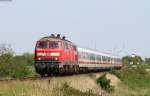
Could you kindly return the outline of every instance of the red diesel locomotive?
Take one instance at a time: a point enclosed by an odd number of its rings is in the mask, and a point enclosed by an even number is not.
[[[111,55],[112,54],[107,54],[100,52],[92,50],[82,48],[78,48],[75,44],[65,39],[65,35],[61,38],[59,33],[56,37],[53,33],[51,36],[44,37],[37,41],[35,49],[35,68],[38,73],[43,76],[46,74],[48,75],[53,74],[67,73],[68,74],[73,73],[77,73],[80,71],[100,70],[103,69],[121,68],[122,65],[121,60],[119,57]]]

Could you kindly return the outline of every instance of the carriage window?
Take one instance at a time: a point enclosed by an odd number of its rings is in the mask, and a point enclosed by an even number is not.
[[[47,48],[47,42],[43,41],[40,41],[38,45],[38,48]]]
[[[79,52],[79,55],[81,59],[84,59],[84,52]]]
[[[95,60],[95,58],[94,54],[91,54],[91,60]]]
[[[111,60],[111,58],[109,56],[108,59],[109,63]]]
[[[107,57],[106,56],[102,56],[102,60],[105,61],[107,61]]]
[[[49,45],[49,48],[58,48],[58,43],[54,41],[51,41]]]
[[[102,56],[98,55],[98,60],[101,61],[101,57]]]

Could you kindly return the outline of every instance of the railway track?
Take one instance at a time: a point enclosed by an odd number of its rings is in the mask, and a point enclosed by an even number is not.
[[[43,77],[38,76],[36,77],[28,77],[18,78],[4,79],[0,79],[0,82],[4,82],[17,81],[29,81],[40,80],[44,80],[48,79],[49,80],[53,77],[65,77],[74,76],[83,75],[87,75],[93,73],[91,74],[102,73],[109,73],[109,71],[101,71],[103,72],[98,72],[84,73],[77,74],[67,75],[55,75]]]
[[[0,79],[0,82],[4,82],[17,81],[30,81],[39,80],[50,79],[50,77],[25,77],[23,78],[17,78],[5,79]]]

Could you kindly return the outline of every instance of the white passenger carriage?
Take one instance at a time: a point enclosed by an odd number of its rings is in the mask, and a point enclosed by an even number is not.
[[[77,50],[78,48],[78,63],[80,68],[96,69],[106,69],[121,68],[122,66],[122,62],[120,57],[114,55],[101,52],[93,50],[83,48],[79,48],[78,46]]]

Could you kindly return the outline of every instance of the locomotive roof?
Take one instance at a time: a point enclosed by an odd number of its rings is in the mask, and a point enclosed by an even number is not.
[[[77,48],[79,51],[91,53],[103,56],[105,56],[113,58],[121,58],[119,57],[109,53],[106,53],[94,50],[82,48],[79,47]]]
[[[68,40],[65,40],[60,38],[48,36],[46,37],[44,37],[39,40],[40,41],[45,41],[49,40],[50,42],[50,40],[55,41],[60,41],[67,42],[71,44],[72,44],[74,43]]]

